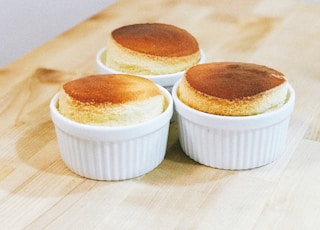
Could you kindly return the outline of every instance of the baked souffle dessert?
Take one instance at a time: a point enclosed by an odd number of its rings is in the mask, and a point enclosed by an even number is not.
[[[59,96],[57,108],[62,115],[76,122],[84,124],[104,126],[124,126],[138,124],[149,120],[159,115],[164,111],[165,105],[165,99],[157,85],[150,80],[145,78],[122,74],[106,74],[104,75],[93,75],[71,81],[63,85]]]
[[[198,42],[190,33],[185,30],[172,25],[157,23],[142,23],[123,26],[112,31],[108,40],[106,50],[106,66],[110,68],[123,73],[143,75],[154,75],[169,74],[184,71],[188,68],[198,63],[200,59],[200,51]]]
[[[187,71],[182,79],[178,89],[177,94],[181,101],[190,107],[200,111],[212,114],[230,116],[246,116],[260,114],[277,108],[283,105],[286,101],[288,89],[288,84],[284,74],[265,66],[250,63],[230,62],[218,62],[214,63],[200,64],[192,67]]]

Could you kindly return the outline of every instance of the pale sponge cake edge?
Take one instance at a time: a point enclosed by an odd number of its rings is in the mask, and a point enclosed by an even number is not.
[[[156,84],[145,78],[135,76],[120,74],[106,74],[104,75],[93,75],[78,79],[64,84],[59,95],[58,106],[59,112],[64,116],[79,123],[92,125],[107,126],[124,126],[138,124],[149,120],[161,114],[165,108],[165,98]]]
[[[106,51],[106,66],[120,72],[124,73],[144,75],[157,75],[175,73],[183,71],[199,62],[200,58],[200,50],[197,40],[189,33],[185,30],[172,25],[157,23],[143,23],[124,26],[114,30],[110,35],[108,39]]]
[[[212,114],[230,116],[244,116],[260,114],[277,108],[284,104],[287,98],[288,88],[287,80],[282,73],[268,67],[250,63],[230,62],[219,62],[215,63],[208,63],[195,66],[189,69],[180,82],[177,94],[181,101],[187,105],[197,110]]]

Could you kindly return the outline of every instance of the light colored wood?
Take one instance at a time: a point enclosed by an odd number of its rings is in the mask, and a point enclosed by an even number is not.
[[[176,1],[166,0],[144,1],[122,0],[10,64],[0,70],[0,124],[1,145],[0,164],[0,229],[62,229],[219,229],[320,229],[320,124],[320,66],[320,4],[294,1],[259,0],[229,1],[198,0]],[[197,38],[209,61],[244,61],[267,65],[285,73],[296,92],[297,101],[290,124],[287,145],[281,157],[271,164],[261,168],[245,171],[231,171],[215,169],[203,166],[189,159],[180,149],[176,123],[171,124],[166,158],[158,168],[144,176],[135,179],[117,182],[104,182],[84,179],[69,171],[61,160],[53,126],[49,114],[49,101],[64,82],[91,73],[96,73],[95,56],[98,50],[105,46],[107,34],[114,28],[130,23],[155,21],[173,24],[186,29]]]

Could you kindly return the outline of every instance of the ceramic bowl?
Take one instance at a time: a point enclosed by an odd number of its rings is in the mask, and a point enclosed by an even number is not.
[[[57,109],[58,93],[53,97],[50,104],[51,117],[55,127],[59,147],[62,159],[70,170],[81,176],[92,179],[101,180],[122,180],[134,178],[145,174],[156,168],[162,161],[165,155],[168,136],[168,130],[173,111],[173,102],[170,93],[162,87],[158,86],[166,97],[167,105],[164,112],[153,119],[140,124],[118,127],[95,126],[77,123],[61,115]]]
[[[172,95],[177,113],[177,120],[179,128],[179,138],[181,146],[186,155],[192,159],[204,165],[216,168],[234,170],[250,169],[266,165],[274,161],[281,153],[284,149],[290,117],[294,107],[295,95],[293,88],[289,85],[289,90],[286,103],[278,109],[258,115],[248,116],[223,116],[210,114],[198,111],[188,106],[181,101],[177,95],[177,89],[180,83],[180,81],[173,86]]]

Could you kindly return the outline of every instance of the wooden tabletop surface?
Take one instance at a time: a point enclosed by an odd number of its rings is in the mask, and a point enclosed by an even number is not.
[[[320,4],[289,0],[254,0],[232,1],[194,0],[178,1],[166,0],[144,1],[121,0],[12,63],[0,69],[0,137],[0,229],[196,229],[320,229],[320,41]],[[176,123],[171,124],[166,158],[156,169],[144,176],[130,180],[115,182],[96,181],[77,176],[67,168],[60,157],[54,129],[49,113],[49,101],[63,83],[71,79],[96,72],[95,57],[98,50],[106,45],[106,37],[115,27],[140,22],[164,22],[184,28],[197,38],[209,61],[242,61],[266,65],[285,73],[296,92],[296,103],[289,128],[288,138],[285,150],[276,161],[264,167],[243,171],[233,171],[214,169],[199,164],[188,158],[182,151],[179,145]]]

